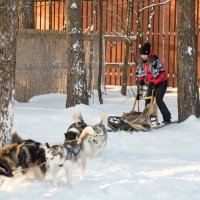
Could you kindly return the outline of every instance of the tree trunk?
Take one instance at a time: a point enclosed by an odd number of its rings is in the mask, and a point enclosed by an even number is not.
[[[97,0],[93,0],[93,9],[92,22],[90,30],[90,45],[89,60],[88,75],[89,79],[88,84],[88,91],[91,95],[93,88],[94,90],[93,85],[94,78],[93,75],[93,54],[94,38],[94,32],[95,20],[97,12],[98,4],[97,5]]]
[[[178,19],[177,17],[178,23],[178,36],[177,34],[178,40],[177,68],[178,76],[177,78],[178,82],[178,117],[180,122],[186,120],[190,115],[194,115],[199,118],[199,96],[197,80],[197,37],[195,27],[195,0],[178,0],[177,3]]]
[[[15,72],[16,62],[16,37],[18,22],[18,0],[0,0],[0,146],[2,146],[9,142],[11,129],[13,128],[13,122],[14,114],[13,110],[14,94]]]
[[[126,95],[127,87],[127,77],[128,63],[129,53],[129,49],[131,44],[130,35],[131,29],[130,25],[131,27],[131,22],[133,6],[133,0],[129,0],[128,3],[128,11],[127,16],[126,33],[125,50],[125,54],[124,63],[122,69],[122,82],[121,93],[122,95]]]
[[[141,25],[140,10],[139,12],[140,8],[140,0],[137,0],[137,41],[138,51],[139,53],[142,46],[142,34]],[[138,61],[140,56],[141,55],[138,55]]]
[[[33,29],[35,28],[34,23],[34,0],[19,0],[20,4],[19,2],[19,29]]]
[[[52,0],[49,0],[49,30],[52,30]],[[67,17],[67,16],[66,15],[66,17]]]
[[[102,11],[103,7],[102,4],[103,4],[102,0],[99,0],[99,11],[100,17],[99,15],[100,20],[99,25],[99,65],[98,82],[98,95],[100,104],[103,104],[102,91],[101,93],[102,77],[102,72],[103,56],[102,58],[103,52],[103,37],[102,39],[103,31],[103,18]]]
[[[86,78],[85,56],[84,49],[83,38],[82,17],[81,19],[82,13],[81,0],[68,0],[67,3],[67,24],[68,22],[67,29],[67,33],[69,38],[68,59],[68,67],[67,88],[67,98],[66,107],[69,107],[74,106],[77,104],[88,104],[88,98]]]

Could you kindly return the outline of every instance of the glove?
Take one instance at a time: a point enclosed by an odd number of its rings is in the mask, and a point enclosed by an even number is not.
[[[139,84],[140,86],[144,86],[145,84],[144,80],[140,80]]]
[[[153,90],[155,87],[155,86],[153,82],[149,82],[149,88],[150,86]]]
[[[154,85],[154,89],[157,89],[159,85],[158,83],[158,85]]]

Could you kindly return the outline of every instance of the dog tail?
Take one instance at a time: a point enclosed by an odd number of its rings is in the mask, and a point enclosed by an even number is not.
[[[83,119],[82,115],[80,111],[79,111],[75,113],[74,112],[73,118],[75,123],[77,123],[83,121]]]
[[[23,141],[23,140],[18,134],[16,130],[17,129],[14,129],[11,131],[12,143],[22,143]]]
[[[95,131],[94,130],[91,126],[86,126],[88,127],[84,128],[81,134],[78,139],[77,144],[79,144],[80,145],[83,141],[84,138],[89,135],[92,136],[96,135]]]
[[[107,123],[107,119],[108,117],[106,113],[102,111],[100,114],[100,123],[98,124],[101,124],[106,125]]]

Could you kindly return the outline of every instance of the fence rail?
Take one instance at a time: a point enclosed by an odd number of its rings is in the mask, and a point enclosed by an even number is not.
[[[176,32],[177,26],[176,13],[177,9],[175,0],[171,0],[168,4],[155,7],[152,24],[149,36],[149,40],[152,45],[153,51],[164,61],[166,70],[168,74],[170,87],[177,87],[177,57],[176,53],[177,47],[177,37]],[[66,0],[51,0],[49,1],[35,0],[35,25],[36,29],[49,30],[47,29],[60,30],[65,30],[65,14]],[[125,35],[125,28],[127,13],[128,0],[103,0],[103,30],[104,34]],[[119,67],[119,63],[123,63],[124,57],[125,42],[122,40],[105,40],[105,61],[106,65],[105,76],[105,83],[110,85],[121,85],[121,67]],[[85,32],[89,31],[92,22],[93,6],[93,0],[82,0],[82,14],[83,28]],[[137,18],[136,14],[137,10],[150,5],[152,1],[148,0],[149,1],[141,1],[141,4],[134,3],[132,20],[133,22],[131,28],[132,35],[137,35]],[[150,9],[147,9],[140,13],[141,20],[142,42],[146,41],[146,36],[148,29],[148,21],[150,13]],[[129,75],[128,85],[132,85],[135,84],[135,67],[130,67],[128,71]],[[200,0],[196,0],[196,26],[200,27]],[[200,85],[200,33],[198,33],[198,73],[199,87]],[[99,19],[98,9],[93,30],[98,33]],[[137,58],[138,56],[138,42],[133,40],[132,45]],[[130,54],[129,59],[129,63],[134,63],[133,55]],[[161,0],[155,0],[154,3],[159,3],[164,2]],[[118,63],[116,66],[112,63]]]

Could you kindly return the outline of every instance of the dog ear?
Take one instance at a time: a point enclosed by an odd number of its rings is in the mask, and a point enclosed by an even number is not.
[[[73,118],[75,123],[81,122],[83,119],[82,115],[80,111],[79,111],[75,113],[74,112]]]
[[[14,128],[11,132],[11,137],[12,143],[22,143],[23,141],[23,140],[18,134],[17,130],[15,129]]]
[[[51,148],[51,147],[48,142],[46,143],[45,144],[47,148]]]

